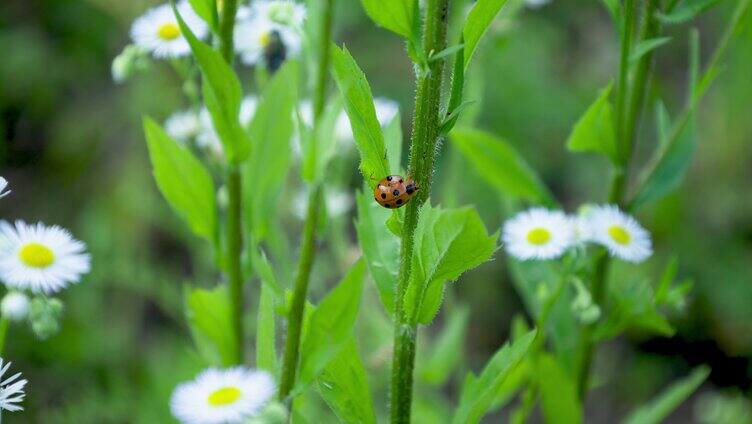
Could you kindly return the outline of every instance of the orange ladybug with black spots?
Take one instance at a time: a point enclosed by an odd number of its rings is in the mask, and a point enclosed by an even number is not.
[[[408,203],[410,199],[414,196],[419,189],[414,180],[410,178],[406,179],[398,175],[389,175],[379,181],[374,190],[374,198],[382,207],[393,209],[399,208]]]

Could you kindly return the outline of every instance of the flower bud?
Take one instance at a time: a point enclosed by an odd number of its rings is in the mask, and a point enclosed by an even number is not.
[[[63,313],[63,303],[57,298],[35,297],[32,301],[30,306],[29,319],[32,329],[39,339],[44,340],[56,334],[60,328],[60,319]]]
[[[137,74],[145,71],[150,67],[151,63],[147,53],[143,48],[133,45],[127,45],[124,49],[112,62],[111,70],[113,80],[117,83],[122,83]]]

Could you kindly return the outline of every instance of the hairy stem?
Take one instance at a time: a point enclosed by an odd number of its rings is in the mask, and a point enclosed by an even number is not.
[[[420,189],[412,202],[407,205],[402,234],[401,263],[396,292],[395,309],[394,349],[392,367],[391,406],[391,423],[409,423],[411,411],[414,359],[417,328],[405,320],[403,299],[409,280],[415,229],[418,221],[418,211],[428,198],[435,159],[436,146],[439,138],[441,91],[443,75],[444,59],[430,62],[426,70],[419,75],[412,132],[409,171]],[[426,13],[423,38],[423,51],[427,54],[442,51],[446,44],[447,17],[449,0],[427,0],[425,9]]]
[[[279,394],[280,400],[285,400],[294,386],[298,364],[300,343],[308,286],[315,255],[316,228],[319,220],[318,216],[322,198],[322,190],[321,183],[317,181],[313,185],[309,196],[301,249],[288,324]],[[319,38],[317,71],[313,96],[314,114],[314,124],[313,137],[311,143],[312,154],[316,154],[316,130],[324,110],[325,105],[330,57],[331,32],[334,0],[327,0],[321,18],[321,28],[323,35]]]

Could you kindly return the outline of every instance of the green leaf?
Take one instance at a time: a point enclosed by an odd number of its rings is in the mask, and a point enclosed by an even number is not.
[[[657,37],[659,38],[654,38],[640,41],[634,48],[629,60],[632,62],[638,61],[641,57],[650,52],[670,42],[672,37]]]
[[[432,207],[427,201],[421,208],[415,234],[410,277],[404,300],[406,320],[411,323],[429,324],[438,312],[443,299],[444,283],[455,280],[463,273],[487,261],[495,251],[498,234],[488,235],[482,220],[474,208],[451,209],[447,210]]]
[[[300,373],[295,392],[299,392],[315,379],[331,360],[335,358],[351,338],[355,321],[359,307],[365,272],[365,262],[361,259],[354,265],[343,279],[322,301],[312,314],[308,322],[307,329],[301,347],[301,354]]]
[[[464,48],[464,43],[460,43],[455,45],[450,46],[439,52],[432,54],[428,59],[429,62],[433,62],[442,59],[455,54]]]
[[[608,339],[616,336],[625,330],[631,328],[638,328],[666,336],[672,336],[675,331],[668,321],[658,310],[655,295],[651,286],[648,282],[636,280],[629,280],[625,281],[616,281],[610,285],[609,305],[605,319],[597,325],[594,336],[598,340]]]
[[[673,384],[657,397],[652,400],[647,404],[632,412],[625,421],[626,424],[657,424],[662,422],[706,380],[710,373],[710,367],[702,366],[697,368],[687,377]]]
[[[342,103],[340,98],[336,97],[327,103],[323,112],[314,128],[309,128],[302,124],[302,130],[301,144],[303,155],[303,174],[304,180],[310,183],[316,181],[320,181],[325,178],[329,163],[331,159],[335,155],[338,144],[335,132],[336,125],[342,111]]]
[[[270,285],[262,281],[260,293],[257,320],[256,345],[256,367],[276,375],[277,361],[275,345],[275,321],[274,310],[275,304],[273,290]]]
[[[673,143],[667,143],[663,149],[659,148],[657,155],[658,160],[654,160],[655,165],[644,179],[640,190],[631,202],[629,208],[635,209],[647,203],[658,200],[679,187],[692,161],[693,156],[698,144],[695,120],[693,115],[684,127],[681,133]]]
[[[573,424],[582,423],[583,415],[578,397],[575,383],[560,366],[553,356],[544,353],[539,356],[536,362],[537,384],[540,390],[542,411],[546,422],[550,423]]]
[[[418,374],[428,383],[439,386],[444,384],[448,380],[459,364],[462,358],[463,351],[465,344],[465,337],[468,321],[469,323],[469,308],[466,306],[462,306],[452,313],[449,317],[449,321],[439,335],[437,340],[430,350],[430,356],[423,361],[419,362]]]
[[[391,212],[376,203],[369,192],[359,192],[356,196],[358,215],[355,225],[359,243],[382,302],[385,308],[391,316],[394,310],[394,303],[395,289],[398,276],[400,243],[399,238],[387,230],[385,223]]]
[[[218,23],[217,20],[218,14],[216,9],[214,0],[189,0],[189,2],[198,16],[199,16],[207,23],[208,23],[212,31],[216,32]]]
[[[698,15],[716,5],[721,0],[685,0],[668,15],[660,13],[657,14],[657,18],[662,22],[668,24],[678,24],[686,22],[693,19]]]
[[[416,18],[415,14],[417,10],[416,0],[360,0],[367,14],[376,24],[408,39],[412,39],[413,29],[413,25]]]
[[[452,422],[456,424],[478,423],[491,406],[497,394],[512,370],[518,366],[525,356],[537,334],[537,330],[533,330],[512,344],[508,342],[501,347],[489,361],[478,378],[474,378],[471,373],[464,383],[460,403]]]
[[[211,290],[185,288],[185,295],[187,320],[197,347],[206,361],[215,366],[230,366],[239,362],[240,358],[236,357],[237,347],[232,323],[230,298],[225,285],[221,285]]]
[[[391,166],[391,174],[402,174],[401,165],[402,143],[403,145],[402,131],[400,114],[398,112],[393,119],[384,127],[384,133],[385,143],[387,150],[387,158],[388,162]]]
[[[257,242],[264,240],[268,233],[272,222],[278,218],[277,206],[280,192],[289,171],[290,141],[294,132],[293,111],[297,100],[297,89],[298,67],[296,62],[288,61],[283,66],[265,86],[249,128],[253,145],[252,149],[255,154],[243,164],[244,196],[246,220],[253,236]]]
[[[345,102],[345,109],[349,118],[357,146],[361,156],[360,169],[364,179],[370,183],[378,180],[389,174],[389,165],[382,130],[376,115],[373,99],[370,88],[364,74],[346,48],[340,49],[333,45],[332,50],[332,58],[334,78]]]
[[[476,129],[457,127],[450,134],[450,139],[458,149],[475,167],[479,175],[503,193],[536,203],[551,205],[556,204],[550,193],[535,172],[514,149],[510,144],[488,133]]]
[[[469,13],[463,29],[463,35],[465,48],[464,51],[464,67],[466,69],[475,51],[480,40],[497,14],[507,2],[507,0],[478,0],[473,6]]]
[[[171,139],[159,125],[147,116],[143,122],[146,139],[155,179],[160,191],[176,213],[185,219],[194,233],[205,238],[210,242],[214,240],[217,224],[215,191],[214,184],[210,175],[199,160],[195,158],[189,150]]]
[[[373,424],[377,423],[366,372],[356,345],[354,337],[350,337],[345,346],[327,365],[317,380],[317,388],[322,397],[342,423]]]
[[[203,89],[204,101],[211,115],[213,124],[222,143],[226,157],[231,163],[238,164],[245,160],[249,155],[251,150],[251,144],[247,134],[240,123],[239,115],[242,93],[240,81],[230,65],[223,58],[220,53],[196,38],[173,6],[182,33],[188,42],[201,70],[204,80]]]
[[[671,128],[671,119],[668,111],[663,101],[659,99],[655,108],[658,145],[658,149],[665,149],[669,140]]]
[[[588,108],[574,126],[567,141],[567,146],[570,151],[577,152],[594,152],[602,154],[609,158],[614,164],[618,164],[619,160],[616,147],[616,139],[614,127],[614,118],[612,108],[608,98],[614,83],[610,83],[606,88],[602,90],[598,97]]]

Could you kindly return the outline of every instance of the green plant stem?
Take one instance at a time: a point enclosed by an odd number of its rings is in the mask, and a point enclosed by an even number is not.
[[[595,323],[584,327],[581,334],[580,347],[580,355],[581,360],[577,382],[578,392],[580,399],[584,403],[586,393],[588,387],[591,368],[596,346],[592,339],[595,327]],[[603,305],[607,288],[607,283],[608,271],[611,265],[611,260],[607,253],[603,251],[596,263],[591,293],[594,304],[601,306]]]
[[[241,258],[243,246],[241,204],[242,199],[240,170],[237,166],[229,165],[226,180],[226,186],[228,194],[228,201],[226,225],[226,251],[229,292],[232,307],[231,314],[235,333],[236,349],[236,364],[242,363],[244,358],[244,340],[243,311],[244,304],[243,287],[243,279],[241,267]]]
[[[294,386],[298,362],[300,341],[302,330],[306,299],[311,269],[314,261],[316,229],[318,222],[318,215],[320,207],[321,190],[319,184],[314,189],[309,198],[307,214],[304,227],[300,258],[288,320],[288,326],[279,391],[279,400],[285,400]]]
[[[220,42],[220,51],[222,55],[228,63],[232,63],[234,56],[234,31],[235,21],[238,5],[238,0],[224,0],[221,12],[221,16],[219,32]]]
[[[294,386],[298,364],[300,343],[304,316],[305,306],[311,271],[315,256],[315,250],[316,231],[318,224],[322,198],[322,187],[319,181],[313,183],[308,200],[306,218],[302,238],[301,255],[299,260],[290,313],[288,319],[288,326],[279,391],[278,395],[280,400],[285,400]],[[316,141],[317,128],[325,107],[326,96],[330,57],[330,46],[334,4],[334,0],[327,0],[321,17],[323,34],[320,39],[316,80],[313,94],[314,116],[314,126],[311,144],[312,154],[316,155]]]
[[[5,341],[9,327],[9,320],[6,318],[0,318],[0,355],[2,355],[4,348]]]
[[[443,76],[444,59],[429,62],[419,76],[412,132],[409,171],[420,189],[413,200],[407,206],[402,233],[401,258],[400,271],[396,290],[395,309],[394,349],[392,363],[391,408],[391,423],[410,423],[414,363],[417,326],[405,320],[403,299],[409,280],[415,229],[417,225],[419,208],[425,203],[429,195],[435,159],[436,146],[439,139],[441,91]],[[423,38],[423,51],[427,54],[441,51],[445,48],[449,0],[427,0],[425,7],[426,13]]]
[[[623,167],[626,167],[626,163],[630,155],[628,150],[629,146],[624,137],[625,131],[625,122],[624,118],[627,105],[628,95],[627,96],[629,69],[629,58],[631,50],[635,18],[635,0],[625,0],[623,8],[625,16],[621,40],[620,61],[616,101],[617,132],[618,148],[620,161]]]

